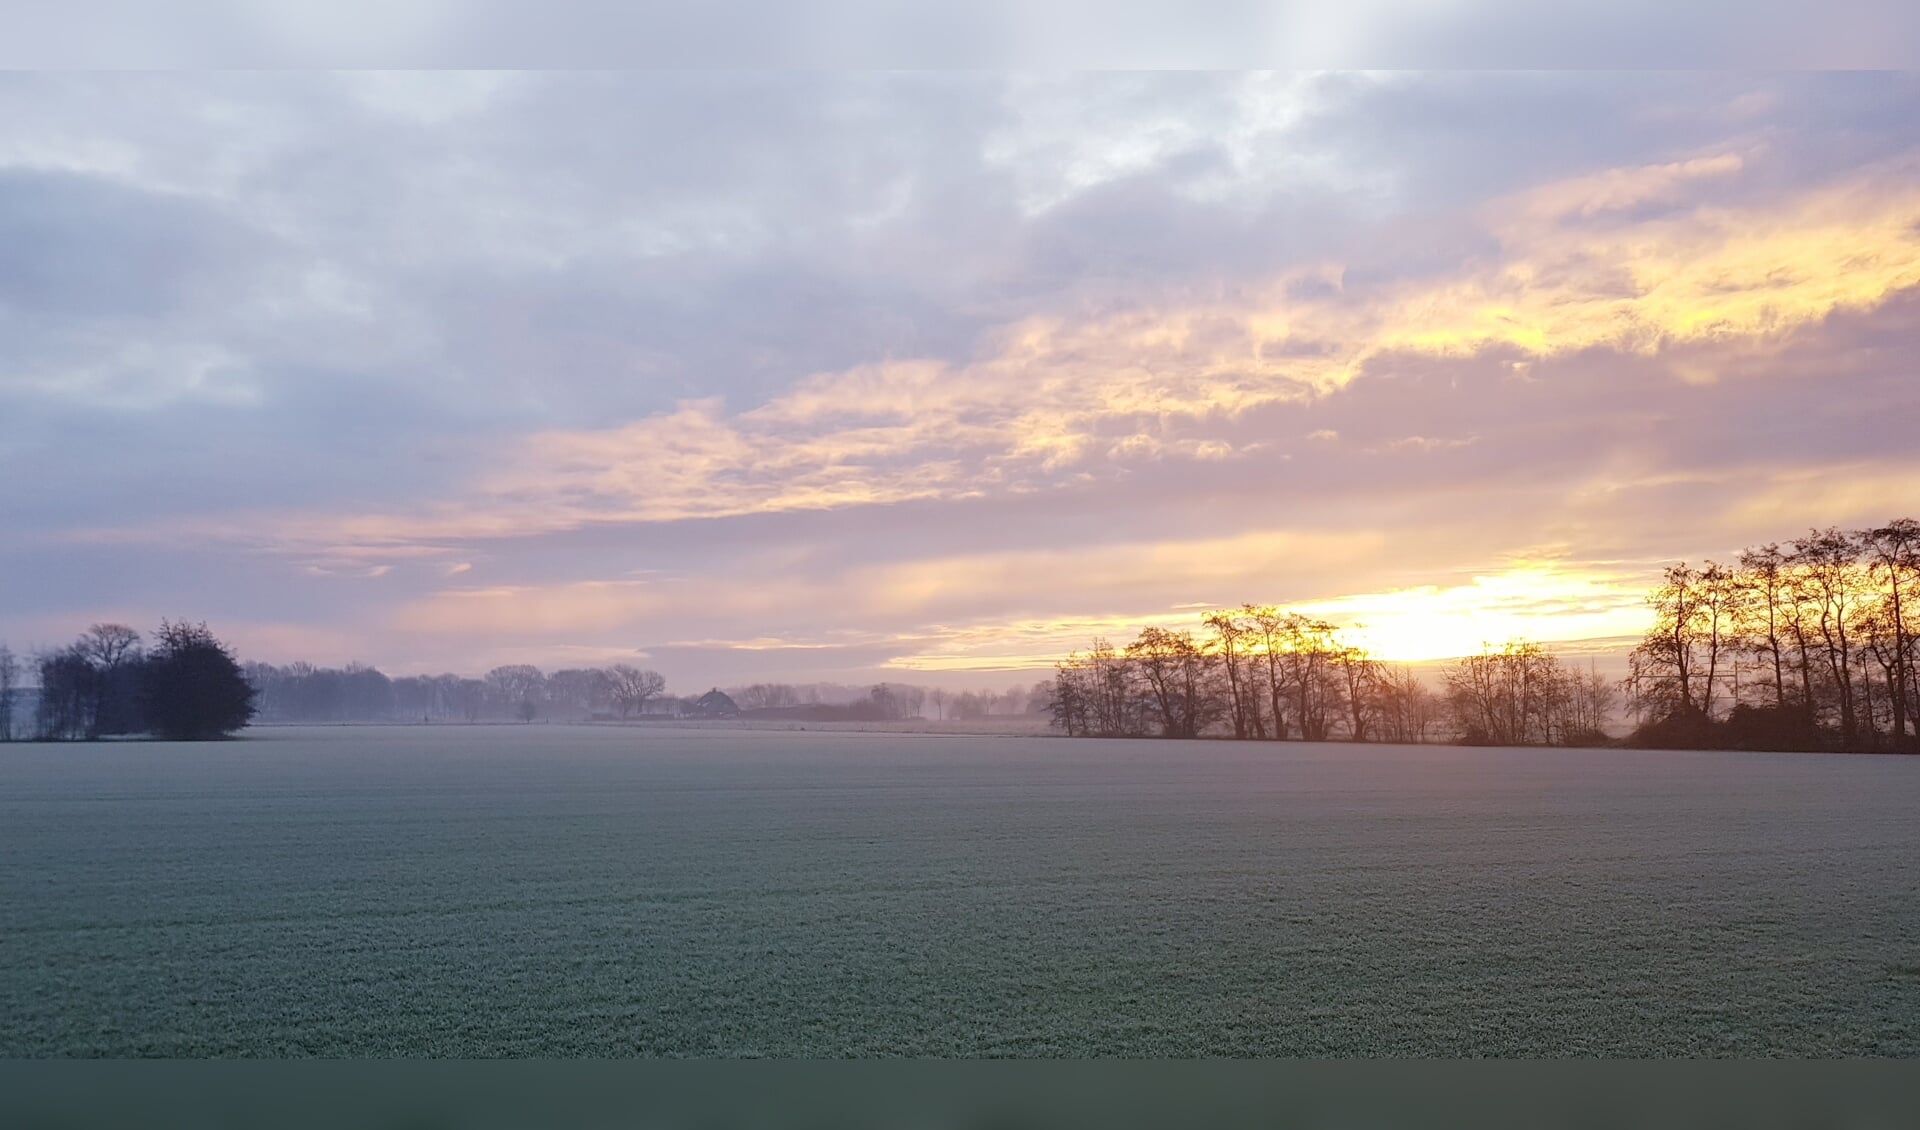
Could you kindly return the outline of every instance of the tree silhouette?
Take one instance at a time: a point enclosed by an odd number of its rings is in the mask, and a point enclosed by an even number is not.
[[[230,652],[204,625],[162,622],[145,666],[146,715],[154,735],[170,740],[207,740],[228,736],[244,727],[254,714],[254,692]]]

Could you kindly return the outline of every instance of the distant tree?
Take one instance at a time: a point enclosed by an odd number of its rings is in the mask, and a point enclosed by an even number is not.
[[[1875,587],[1870,621],[1876,637],[1874,651],[1884,670],[1888,692],[1890,729],[1894,749],[1911,749],[1920,744],[1914,740],[1920,737],[1920,679],[1916,679],[1916,667],[1920,665],[1920,631],[1916,631],[1916,621],[1920,621],[1920,522],[1910,519],[1899,519],[1861,533],[1860,537],[1870,581]]]
[[[1628,687],[1636,712],[1655,718],[1706,712],[1702,700],[1708,662],[1703,656],[1704,644],[1710,632],[1707,584],[1700,571],[1683,562],[1666,568],[1662,582],[1646,599],[1655,616],[1641,643],[1630,653]]]
[[[548,703],[553,710],[578,716],[588,716],[605,710],[612,705],[613,680],[607,671],[595,668],[559,670],[549,676],[546,683]]]
[[[1456,735],[1465,743],[1480,745],[1546,745],[1561,740],[1565,727],[1567,673],[1557,659],[1533,642],[1511,641],[1496,651],[1489,645],[1478,655],[1463,657],[1450,666],[1444,676]]]
[[[657,671],[636,668],[626,664],[620,664],[608,669],[612,701],[623,719],[635,712],[642,711],[646,702],[664,692],[665,680]]]
[[[1364,649],[1354,646],[1344,646],[1332,652],[1332,664],[1340,679],[1339,690],[1347,708],[1348,737],[1353,741],[1366,741],[1369,737],[1369,727],[1378,710],[1376,694],[1381,674],[1381,664],[1368,656]]]
[[[1612,719],[1618,696],[1615,683],[1601,675],[1596,665],[1590,660],[1588,671],[1583,674],[1574,669],[1566,671],[1568,693],[1564,723],[1561,728],[1562,744],[1586,746],[1601,745],[1607,738],[1607,726]]]
[[[1756,658],[1766,686],[1772,687],[1774,709],[1784,711],[1788,704],[1787,661],[1785,647],[1791,590],[1791,580],[1785,556],[1776,543],[1743,551],[1738,558],[1737,583],[1745,590],[1748,613],[1745,649]]]
[[[76,641],[72,650],[94,667],[92,728],[88,736],[135,733],[145,728],[140,713],[141,687],[141,635],[134,629],[122,624],[96,623]]]
[[[254,693],[228,649],[203,625],[163,622],[155,637],[155,647],[144,667],[147,717],[155,735],[171,740],[203,740],[228,736],[244,727],[254,714]]]
[[[774,683],[756,683],[740,689],[735,697],[742,709],[776,709],[799,705],[800,697],[795,688],[788,684]]]
[[[1335,624],[1296,613],[1288,613],[1283,617],[1278,634],[1281,641],[1282,675],[1293,702],[1292,713],[1303,741],[1327,741],[1330,725],[1329,717],[1337,701],[1339,684],[1332,671],[1333,657],[1341,648]]]
[[[1190,632],[1176,632],[1150,625],[1125,650],[1145,688],[1149,708],[1163,737],[1194,738],[1205,723],[1206,659],[1203,648],[1193,638]]]
[[[1286,677],[1287,668],[1283,653],[1286,646],[1289,621],[1275,606],[1246,604],[1243,608],[1246,630],[1259,649],[1250,672],[1253,683],[1264,695],[1271,724],[1271,738],[1277,742],[1287,738]]]
[[[1860,544],[1855,535],[1832,528],[1812,531],[1806,537],[1794,540],[1790,558],[1799,569],[1806,586],[1824,669],[1838,707],[1840,748],[1861,749],[1861,713],[1855,669],[1855,642],[1849,637],[1857,625],[1858,607],[1869,599],[1863,589],[1859,566]]]
[[[1264,736],[1259,701],[1253,693],[1253,658],[1251,650],[1257,630],[1235,610],[1210,612],[1202,621],[1214,634],[1213,645],[1222,662],[1226,677],[1229,711],[1234,737]]]
[[[1382,667],[1374,686],[1375,713],[1380,722],[1381,737],[1387,741],[1403,743],[1424,743],[1438,715],[1438,704],[1434,694],[1409,667]]]
[[[935,707],[937,718],[944,719],[946,704],[948,700],[948,693],[944,688],[935,687],[929,694],[929,699]]]
[[[1097,636],[1092,640],[1085,662],[1088,679],[1090,721],[1094,734],[1105,737],[1133,736],[1146,730],[1145,696],[1141,692],[1134,664],[1105,638]]]
[[[493,668],[485,677],[485,682],[509,715],[528,722],[536,715],[546,687],[546,678],[539,668],[529,665],[507,665]]]
[[[950,705],[949,717],[956,720],[975,720],[986,717],[990,712],[990,703],[988,697],[977,692],[967,691],[955,696]]]
[[[456,701],[462,718],[469,723],[475,722],[484,710],[487,694],[487,685],[481,680],[468,678],[458,679],[455,689]]]
[[[884,720],[896,720],[904,716],[904,705],[895,688],[883,683],[871,687],[868,696],[872,707],[878,718]]]
[[[390,719],[394,710],[395,699],[392,681],[384,673],[368,664],[353,662],[337,673],[343,718],[358,721],[380,721]]]
[[[35,715],[36,735],[43,740],[79,740],[95,734],[94,711],[98,698],[96,686],[97,671],[85,656],[69,647],[37,656],[39,692]]]
[[[0,643],[0,742],[12,741],[14,737],[14,718],[20,669],[16,655],[5,645]]]
[[[1090,735],[1093,697],[1091,667],[1076,652],[1057,665],[1055,678],[1048,690],[1046,700],[1053,726],[1063,730],[1069,737]]]

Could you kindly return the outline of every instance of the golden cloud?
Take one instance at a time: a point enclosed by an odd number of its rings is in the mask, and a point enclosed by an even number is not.
[[[1601,347],[1651,356],[1676,343],[1766,343],[1842,309],[1866,309],[1920,283],[1920,179],[1907,164],[1880,166],[1798,194],[1732,204],[1687,202],[1709,188],[1738,187],[1749,161],[1721,152],[1681,162],[1613,170],[1536,187],[1489,205],[1480,218],[1500,252],[1443,277],[1347,288],[1341,264],[1320,262],[1281,273],[1260,289],[1088,318],[1036,317],[1004,327],[980,359],[961,364],[922,359],[879,362],[807,377],[785,394],[731,416],[717,399],[685,402],[674,411],[610,428],[545,431],[524,440],[466,494],[410,513],[247,518],[226,524],[239,537],[272,525],[284,546],[413,544],[458,539],[526,536],[597,523],[642,523],[1016,493],[1080,474],[1091,459],[1230,459],[1235,452],[1206,431],[1213,422],[1264,405],[1313,399],[1392,355],[1469,356],[1493,349],[1534,359]],[[1691,381],[1716,379],[1693,357],[1682,374]]]

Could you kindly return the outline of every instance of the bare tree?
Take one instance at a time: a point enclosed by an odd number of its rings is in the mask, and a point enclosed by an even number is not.
[[[1285,700],[1286,684],[1282,654],[1286,639],[1287,619],[1275,606],[1246,604],[1242,608],[1248,629],[1256,638],[1259,650],[1256,679],[1264,691],[1272,727],[1271,736],[1274,741],[1286,740],[1287,732]]]
[[[1456,735],[1470,744],[1499,745],[1535,745],[1564,743],[1573,738],[1586,741],[1588,734],[1574,734],[1575,675],[1536,643],[1511,640],[1496,651],[1488,644],[1480,654],[1461,658],[1451,665],[1444,676]]]
[[[546,683],[545,675],[537,668],[529,665],[504,665],[489,671],[484,681],[501,701],[509,714],[529,723],[537,714]]]
[[[736,697],[742,709],[774,709],[798,705],[800,701],[799,694],[793,686],[781,683],[761,683],[750,685],[738,691]]]
[[[1746,635],[1747,649],[1762,661],[1770,676],[1775,708],[1784,712],[1787,702],[1784,645],[1788,604],[1791,600],[1787,561],[1777,544],[1742,551],[1738,561],[1738,582],[1746,591],[1746,606],[1749,610]]]
[[[90,737],[134,732],[142,728],[139,708],[140,688],[137,668],[140,660],[141,634],[133,628],[121,624],[95,623],[75,642],[72,652],[91,665],[96,673],[92,683],[94,699]]]
[[[1095,731],[1103,736],[1124,736],[1139,732],[1137,703],[1132,664],[1103,637],[1095,637],[1088,653],[1088,664],[1092,673],[1092,717]]]
[[[1437,716],[1437,701],[1433,693],[1408,666],[1387,667],[1383,665],[1374,683],[1376,711],[1381,727],[1381,735],[1385,740],[1404,743],[1425,742]]]
[[[1879,628],[1876,652],[1887,675],[1890,725],[1894,748],[1910,748],[1909,722],[1920,732],[1920,684],[1916,680],[1916,649],[1920,647],[1913,621],[1920,608],[1920,523],[1910,519],[1898,519],[1862,533],[1860,537],[1871,580],[1877,588],[1874,622]]]
[[[488,686],[481,680],[468,678],[458,680],[457,689],[457,700],[462,717],[469,723],[475,722],[484,710]]]
[[[1076,652],[1056,665],[1056,673],[1047,695],[1048,711],[1055,727],[1064,730],[1068,737],[1089,736],[1092,732],[1092,672],[1087,662]]]
[[[1636,708],[1661,718],[1698,711],[1704,595],[1700,572],[1683,562],[1666,568],[1662,582],[1647,598],[1655,619],[1642,641],[1631,654],[1629,684]]]
[[[1125,649],[1145,687],[1152,711],[1157,717],[1162,737],[1195,738],[1204,722],[1205,673],[1206,659],[1203,649],[1188,632],[1177,633],[1151,625],[1142,630],[1138,638]]]
[[[1352,646],[1338,648],[1332,655],[1333,664],[1341,679],[1340,689],[1347,707],[1347,724],[1350,741],[1368,741],[1369,723],[1375,712],[1375,689],[1379,676],[1379,663],[1368,656],[1364,649]]]
[[[1328,735],[1328,711],[1336,690],[1331,671],[1331,656],[1339,648],[1334,624],[1295,613],[1287,613],[1281,626],[1285,679],[1294,699],[1293,713],[1305,741],[1325,741]]]
[[[1853,535],[1831,528],[1814,531],[1793,543],[1792,559],[1800,566],[1812,600],[1814,620],[1824,655],[1824,666],[1831,679],[1838,707],[1841,746],[1845,749],[1859,748],[1860,726],[1850,630],[1854,625],[1856,606],[1863,597],[1858,573],[1859,545]]]
[[[71,647],[39,654],[36,659],[39,688],[35,717],[36,736],[44,740],[79,740],[97,734],[94,710],[97,700],[97,670],[84,654]]]
[[[1214,634],[1213,644],[1222,660],[1229,698],[1228,709],[1234,737],[1242,739],[1263,733],[1258,702],[1252,692],[1250,647],[1255,633],[1235,610],[1211,612],[1202,621]]]
[[[1730,661],[1737,659],[1740,633],[1749,611],[1748,588],[1740,582],[1737,571],[1709,560],[1699,574],[1701,616],[1705,667],[1699,706],[1708,719],[1714,719],[1716,691],[1735,670]]]
[[[618,708],[623,719],[635,712],[642,711],[646,702],[664,692],[665,680],[658,672],[650,669],[639,669],[626,664],[618,664],[608,670],[612,691],[612,703]]]

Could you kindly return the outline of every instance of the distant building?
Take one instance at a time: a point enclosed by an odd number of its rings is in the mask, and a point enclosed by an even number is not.
[[[686,700],[671,696],[663,696],[648,699],[640,705],[638,715],[644,718],[664,718],[675,719],[687,716],[688,712]]]
[[[731,697],[718,689],[714,688],[693,702],[692,714],[697,717],[736,717],[739,713],[739,708]]]

